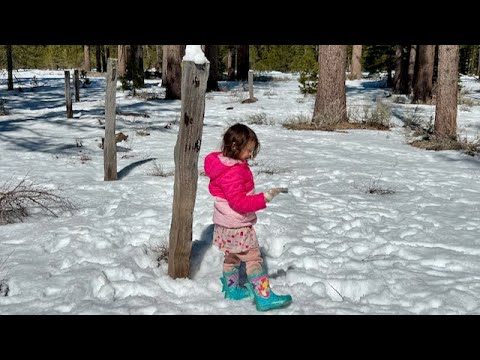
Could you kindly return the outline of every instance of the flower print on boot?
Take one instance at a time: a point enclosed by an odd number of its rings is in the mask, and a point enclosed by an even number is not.
[[[288,306],[292,301],[292,297],[289,295],[277,295],[271,290],[268,278],[265,272],[260,272],[262,273],[252,275],[248,277],[249,283],[246,285],[254,297],[255,304],[258,311],[265,311],[277,308]]]

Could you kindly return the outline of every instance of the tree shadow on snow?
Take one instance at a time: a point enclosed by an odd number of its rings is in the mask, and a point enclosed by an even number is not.
[[[156,160],[156,158],[150,158],[142,160],[130,164],[126,166],[117,173],[117,178],[120,180],[130,173],[134,168],[152,160]]]
[[[199,270],[204,256],[207,250],[211,247],[213,240],[214,224],[210,224],[203,230],[201,234],[200,239],[192,242],[191,256],[190,263],[190,277],[193,278]]]

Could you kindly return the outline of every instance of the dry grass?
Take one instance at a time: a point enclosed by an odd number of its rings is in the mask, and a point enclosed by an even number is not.
[[[169,252],[169,246],[167,242],[163,242],[163,243],[157,245],[153,245],[150,250],[154,253],[156,261],[157,261],[157,266],[160,267],[162,262],[164,262],[168,264]]]
[[[261,112],[262,113],[257,113],[248,115],[246,122],[250,125],[274,125],[276,121],[272,120],[268,120],[266,115],[265,113]]]
[[[10,290],[6,276],[7,276],[7,272],[5,272],[5,264],[9,257],[13,254],[15,250],[13,250],[0,264],[0,296],[4,296],[4,297],[8,296]]]
[[[389,130],[391,126],[390,123],[391,114],[391,110],[390,106],[383,102],[379,99],[377,99],[375,106],[364,106],[360,108],[356,107],[351,107],[348,113],[349,123],[360,124],[362,129]]]
[[[148,174],[148,175],[155,176],[166,177],[173,176],[175,172],[173,171],[167,171],[160,165],[156,163],[155,162],[152,169]]]
[[[359,186],[353,186],[356,188],[368,194],[383,195],[388,195],[395,194],[396,191],[390,188],[381,186],[380,184],[380,180],[378,177],[377,179],[373,179],[367,184]]]
[[[282,126],[290,130],[306,130],[329,131],[344,131],[350,129],[385,130],[390,130],[390,120],[391,112],[389,107],[378,100],[375,108],[369,107],[363,107],[362,111],[356,110],[349,110],[348,115],[349,121],[343,121],[345,110],[335,103],[331,104],[326,110],[324,114],[318,114],[313,120],[310,115],[302,114],[292,116],[285,121]]]
[[[480,138],[473,141],[468,141],[465,137],[464,139],[458,138],[459,139],[438,138],[433,135],[411,141],[410,144],[415,147],[427,150],[441,151],[448,150],[452,150],[461,151],[470,156],[474,156],[480,153]]]

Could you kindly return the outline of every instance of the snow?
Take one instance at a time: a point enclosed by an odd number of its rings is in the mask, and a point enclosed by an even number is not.
[[[209,62],[201,48],[201,45],[187,45],[186,48],[185,54],[183,58],[183,61],[191,61],[197,64],[203,64]]]
[[[166,100],[158,80],[147,80],[141,96],[117,89],[117,110],[138,115],[117,115],[117,130],[129,136],[127,141],[118,143],[118,181],[103,182],[103,152],[98,146],[104,133],[105,78],[92,76],[90,86],[80,89],[80,102],[73,103],[74,119],[66,119],[63,71],[15,70],[15,91],[7,91],[6,71],[0,74],[0,96],[8,113],[0,117],[0,186],[8,182],[15,184],[24,178],[71,201],[77,209],[56,212],[58,217],[48,216],[37,209],[22,223],[0,225],[0,314],[368,314],[479,314],[480,281],[480,160],[457,151],[426,151],[408,145],[402,119],[413,112],[427,120],[434,115],[434,106],[397,103],[371,80],[347,81],[347,106],[374,105],[378,97],[392,107],[391,131],[351,130],[344,132],[292,131],[281,126],[288,118],[313,114],[314,96],[299,93],[297,74],[268,73],[275,81],[254,82],[256,103],[241,104],[249,95],[247,87],[238,82],[219,82],[223,91],[207,93],[193,229],[191,279],[171,279],[167,273],[168,263],[160,259],[162,244],[168,244],[173,194],[174,148],[177,138],[181,101]],[[249,299],[235,302],[224,298],[221,289],[222,253],[211,246],[213,199],[208,192],[208,179],[202,174],[204,156],[219,148],[223,131],[237,121],[251,126],[260,138],[261,152],[251,164],[258,192],[277,186],[288,187],[289,192],[278,196],[259,213],[256,230],[273,290],[279,294],[291,294],[294,302],[287,308],[259,313]],[[480,106],[458,107],[458,132],[473,140],[480,131]],[[463,75],[461,84],[470,90],[467,96],[478,99],[480,83]],[[187,46],[187,59],[198,62],[198,46]],[[384,195],[368,193],[374,187],[392,192]],[[160,169],[165,176],[152,176]]]

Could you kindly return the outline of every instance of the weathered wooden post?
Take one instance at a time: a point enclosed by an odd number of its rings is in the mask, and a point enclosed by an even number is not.
[[[250,101],[254,101],[253,83],[253,70],[249,70],[248,73],[249,91],[249,97]]]
[[[66,108],[67,118],[73,118],[73,114],[72,103],[70,85],[70,71],[66,70],[65,72],[64,70],[65,78],[65,92],[66,104]]]
[[[184,278],[189,276],[190,270],[190,260],[192,241],[193,212],[195,204],[198,178],[198,160],[202,137],[204,113],[205,109],[205,96],[210,65],[199,45],[188,45],[182,63],[181,100],[182,98],[180,125],[174,152],[175,168],[174,190],[169,245],[168,274],[173,278]]]
[[[108,181],[117,180],[117,153],[115,137],[116,96],[117,74],[116,68],[117,66],[117,59],[109,59],[107,67],[106,82],[105,109],[105,126],[104,149],[104,181]]]
[[[249,98],[242,101],[242,103],[253,103],[257,101],[257,97],[256,99],[253,95],[253,70],[249,70],[248,73],[249,92]]]
[[[79,88],[79,73],[78,69],[75,69],[74,72],[74,86],[75,98],[75,102],[79,102],[80,101]]]

